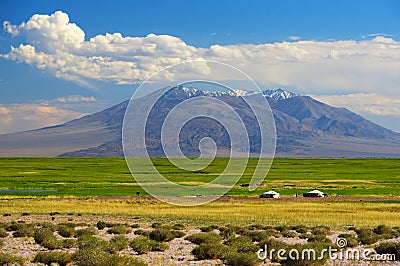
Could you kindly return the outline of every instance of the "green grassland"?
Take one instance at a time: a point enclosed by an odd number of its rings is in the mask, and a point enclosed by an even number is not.
[[[238,184],[227,194],[245,196],[256,196],[265,190],[274,189],[283,195],[292,196],[316,188],[322,190],[329,195],[376,196],[400,196],[400,159],[285,159],[279,158],[274,160],[272,167],[262,186],[251,192],[247,188],[239,185],[249,183],[258,160],[251,159],[244,174],[240,179]],[[135,195],[139,191],[141,196],[146,194],[136,182],[130,173],[124,159],[120,158],[0,158],[0,190],[55,190],[47,192],[1,192],[0,197],[7,195],[34,196],[79,197],[102,196],[126,196]],[[227,159],[221,158],[215,159],[210,166],[200,171],[193,172],[181,170],[170,164],[167,159],[158,158],[152,160],[159,171],[175,183],[187,185],[198,185],[211,181],[219,175],[226,165]]]
[[[179,221],[190,224],[228,223],[247,225],[253,223],[294,225],[298,224],[340,226],[354,225],[361,226],[375,226],[382,224],[397,226],[400,219],[400,159],[275,159],[269,174],[262,185],[255,191],[249,193],[248,188],[239,185],[249,183],[257,161],[253,159],[249,162],[248,167],[238,183],[228,194],[237,197],[229,197],[215,202],[193,207],[175,206],[147,197],[113,197],[117,196],[136,196],[137,191],[142,196],[146,194],[135,181],[129,171],[124,159],[118,158],[0,158],[0,214],[9,214],[20,215],[25,212],[40,215],[56,212],[67,214],[137,217],[154,221]],[[201,184],[213,180],[224,168],[228,159],[216,159],[205,169],[195,172],[183,171],[169,164],[166,159],[152,159],[158,170],[174,182],[187,185]],[[315,188],[320,189],[332,196],[325,199],[309,199],[295,198],[294,195]],[[260,200],[256,197],[262,192],[273,188],[282,194],[283,198],[279,200]],[[3,190],[55,190],[46,192],[7,192]],[[336,195],[351,196],[355,197],[336,197]]]

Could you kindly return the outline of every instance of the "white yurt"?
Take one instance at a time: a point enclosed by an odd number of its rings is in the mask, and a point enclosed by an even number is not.
[[[260,198],[280,198],[280,194],[277,192],[271,190],[271,191],[264,192],[264,193],[260,195]]]

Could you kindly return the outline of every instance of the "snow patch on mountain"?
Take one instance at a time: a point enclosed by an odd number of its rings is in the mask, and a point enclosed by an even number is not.
[[[263,95],[264,95],[273,99],[276,101],[284,100],[298,96],[298,95],[291,92],[279,88],[277,89],[268,89],[263,91]]]
[[[226,95],[236,97],[244,97],[256,94],[262,93],[266,97],[270,97],[276,101],[288,99],[294,97],[298,95],[286,90],[280,89],[268,89],[261,92],[257,91],[252,91],[236,89],[228,90],[221,91],[223,90],[205,90],[191,87],[179,86],[174,89],[177,94],[183,94],[189,98],[199,96],[205,96],[218,97]]]

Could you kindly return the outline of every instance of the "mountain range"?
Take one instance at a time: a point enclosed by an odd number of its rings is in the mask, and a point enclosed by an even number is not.
[[[400,134],[378,125],[344,108],[333,107],[307,96],[298,95],[282,89],[268,90],[262,92],[270,105],[276,125],[277,139],[276,156],[281,157],[400,157]],[[95,157],[116,157],[123,156],[121,141],[121,133],[124,115],[129,101],[125,101],[112,107],[97,113],[79,118],[60,125],[22,132],[0,135],[0,156],[50,156]],[[222,91],[203,90],[180,86],[169,90],[167,97],[163,97],[162,101],[157,108],[163,108],[161,112],[156,112],[147,130],[152,138],[157,138],[157,130],[168,112],[178,103],[190,98],[201,96],[209,96],[224,100],[239,113],[246,113],[246,107],[242,103],[239,96],[250,97],[257,92],[251,92],[242,90]],[[213,134],[217,143],[217,147],[229,148],[229,138],[217,124],[209,123],[201,119],[186,128],[182,136],[189,140],[181,142],[184,154],[191,156],[197,155],[199,139],[203,136]],[[162,151],[158,145],[150,147],[152,156],[163,156]],[[248,129],[256,126],[252,118],[245,116]],[[257,137],[257,132],[250,132],[250,141],[254,143],[251,139]],[[137,104],[145,104],[144,100],[136,99]],[[256,144],[252,144],[250,149],[257,150]]]

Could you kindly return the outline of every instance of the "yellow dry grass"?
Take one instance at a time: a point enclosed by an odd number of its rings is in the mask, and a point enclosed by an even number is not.
[[[120,215],[135,216],[163,221],[180,221],[195,225],[218,223],[224,224],[229,223],[241,225],[256,223],[262,224],[313,225],[325,225],[337,227],[350,225],[361,226],[375,226],[381,224],[392,226],[399,226],[400,216],[400,203],[396,201],[373,201],[369,202],[361,201],[281,201],[277,200],[253,201],[232,200],[225,202],[215,202],[193,207],[186,207],[170,205],[157,200],[145,199],[101,199],[91,198],[87,199],[77,198],[65,198],[61,199],[53,198],[9,198],[1,197],[0,202],[0,213],[21,213],[25,212],[43,214],[51,212],[93,214],[116,216]]]

